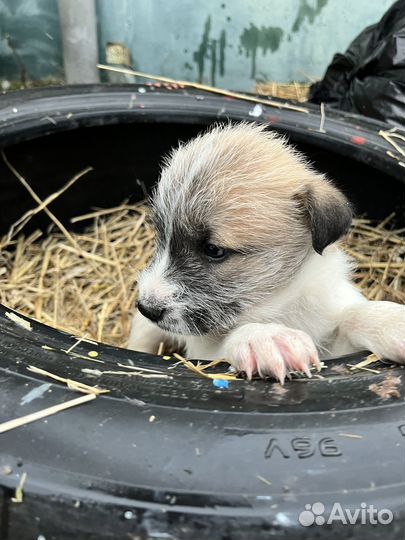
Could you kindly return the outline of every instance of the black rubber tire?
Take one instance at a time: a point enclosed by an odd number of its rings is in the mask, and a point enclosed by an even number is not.
[[[102,384],[112,391],[92,402],[0,435],[0,539],[98,539],[159,538],[196,540],[227,539],[310,538],[403,539],[405,534],[404,383],[399,388],[401,398],[382,399],[368,387],[382,382],[388,373],[403,376],[403,367],[382,368],[380,375],[366,372],[349,373],[345,364],[360,360],[363,355],[332,360],[327,378],[287,382],[283,392],[270,381],[232,382],[228,389],[221,389],[181,368],[171,371],[171,379],[150,379],[103,377]],[[49,141],[59,132],[116,123],[205,124],[226,117],[232,120],[251,120],[252,104],[194,92],[172,91],[145,86],[141,93],[136,86],[112,87],[99,86],[50,89],[9,94],[0,98],[0,146],[25,156],[24,142],[48,136]],[[161,358],[101,345],[96,347],[104,366],[68,356],[65,352],[76,340],[72,337],[31,320],[32,331],[26,330],[5,315],[11,310],[0,306],[0,422],[18,417],[75,397],[64,386],[27,371],[28,364],[94,385],[97,379],[81,371],[84,367],[108,369],[128,360],[145,367],[168,366]],[[310,107],[308,114],[263,106],[262,120],[270,121],[275,129],[286,133],[295,141],[326,150],[364,164],[394,184],[404,206],[403,173],[395,160],[386,155],[390,147],[377,131],[387,126],[351,115],[328,111],[325,126],[327,133],[320,133],[318,108]],[[394,518],[389,525],[341,524],[302,526],[297,519],[306,505],[321,501],[328,512],[336,501],[348,509],[360,508],[361,503],[392,511]],[[27,473],[22,504],[11,501],[23,472]],[[0,176],[0,209],[4,207],[10,185]],[[50,385],[45,393],[27,403],[27,394],[45,383]],[[95,346],[82,342],[74,351],[84,356]]]

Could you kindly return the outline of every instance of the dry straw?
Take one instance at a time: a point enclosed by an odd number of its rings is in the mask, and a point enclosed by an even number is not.
[[[392,214],[383,221],[377,224],[367,219],[355,219],[350,231],[342,245],[344,249],[356,262],[357,268],[354,278],[358,286],[370,300],[389,300],[405,304],[405,229],[390,230],[390,225],[396,216]]]
[[[275,98],[291,100],[295,100],[302,103],[307,101],[311,84],[309,83],[303,83],[293,82],[288,84],[269,81],[256,84],[256,92],[261,95],[271,96]]]
[[[123,68],[101,64],[96,65],[99,69],[126,74],[161,82],[168,89],[187,88],[191,88],[244,101],[263,104],[270,107],[274,107],[280,109],[286,109],[308,114],[310,112],[307,108],[298,106],[294,104],[286,102],[282,103],[268,99],[264,99],[259,97],[238,92],[231,91],[224,89],[190,81],[183,81],[167,77],[141,72],[128,68]]]
[[[96,398],[96,394],[92,393],[87,393],[79,397],[41,410],[21,417],[4,422],[0,424],[0,434],[4,433],[11,430],[58,413],[73,407],[83,404]],[[21,500],[17,500],[13,502],[21,502]],[[16,492],[16,498],[18,498],[17,491]]]
[[[38,231],[25,236],[20,230],[18,238],[13,235],[17,229],[14,225],[0,243],[0,302],[30,317],[73,334],[119,346],[126,346],[137,295],[136,284],[137,276],[152,257],[154,249],[154,232],[148,221],[147,208],[142,204],[124,203],[117,207],[97,210],[71,220],[76,223],[83,223],[83,232],[70,232],[58,226],[59,220],[51,214],[54,225],[47,236]],[[359,287],[368,298],[374,300],[391,300],[405,304],[405,253],[404,230],[390,230],[394,215],[377,224],[365,219],[357,219],[343,245],[344,249],[355,261],[358,267],[354,277]],[[37,209],[45,210],[48,203],[65,192],[64,188],[43,201],[36,196],[37,207],[32,210],[28,217],[35,214]],[[66,184],[66,188],[88,171],[86,168]],[[17,178],[29,186],[12,165],[8,163]],[[158,354],[166,354],[161,344]]]
[[[104,209],[85,216],[88,225],[82,233],[69,233],[75,244],[60,231],[54,229],[45,237],[38,231],[26,236],[21,235],[0,252],[0,299],[3,304],[33,318],[76,335],[86,335],[91,339],[122,346],[126,344],[137,293],[135,285],[139,270],[145,267],[153,254],[154,244],[154,234],[146,218],[146,209],[142,204],[132,205],[124,204],[105,213]]]

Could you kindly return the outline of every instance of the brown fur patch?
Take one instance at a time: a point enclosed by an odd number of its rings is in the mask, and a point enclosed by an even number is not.
[[[304,157],[287,144],[285,140],[276,134],[265,130],[264,126],[245,124],[233,126],[217,127],[191,141],[174,151],[162,173],[160,204],[174,200],[170,192],[182,193],[179,200],[182,213],[187,220],[187,215],[197,216],[208,223],[214,236],[211,241],[236,250],[251,247],[278,247],[310,244],[310,231],[315,240],[314,227],[320,227],[325,234],[317,243],[323,247],[335,239],[342,227],[334,227],[340,215],[340,207],[345,201],[344,196],[320,174],[311,169]]]

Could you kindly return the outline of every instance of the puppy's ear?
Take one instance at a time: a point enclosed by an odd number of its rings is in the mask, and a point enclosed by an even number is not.
[[[352,210],[350,204],[344,195],[336,188],[327,181],[322,179],[317,179],[316,181],[308,185],[298,194],[297,199],[311,230],[313,248],[317,253],[322,254],[323,250],[330,244],[336,241],[348,231],[352,220]]]

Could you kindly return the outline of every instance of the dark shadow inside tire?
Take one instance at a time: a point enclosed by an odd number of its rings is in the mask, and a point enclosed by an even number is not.
[[[222,390],[184,370],[172,370],[169,379],[159,380],[106,376],[101,381],[81,369],[98,366],[64,353],[76,341],[73,337],[33,321],[29,332],[6,317],[7,307],[0,308],[0,416],[1,422],[73,398],[67,388],[26,370],[30,364],[65,377],[110,388],[110,393],[87,405],[0,435],[0,504],[2,508],[0,538],[108,538],[261,539],[273,534],[294,538],[327,538],[339,531],[339,538],[400,538],[404,533],[404,386],[399,387],[401,398],[384,400],[369,389],[371,384],[380,384],[388,374],[403,376],[402,367],[384,368],[379,375],[366,372],[350,373],[345,364],[360,360],[362,354],[332,360],[326,379],[292,381],[282,390],[270,381],[239,381]],[[91,165],[95,170],[51,206],[54,213],[65,223],[94,206],[112,207],[128,197],[134,202],[144,197],[142,185],[149,191],[157,179],[162,156],[181,140],[188,140],[213,121],[250,121],[251,104],[206,95],[150,89],[140,94],[134,86],[109,89],[98,87],[36,91],[4,97],[0,107],[0,145],[42,199],[56,190],[82,168]],[[390,147],[378,134],[383,125],[334,111],[328,117],[325,134],[319,133],[319,113],[312,107],[307,114],[264,107],[261,120],[285,135],[346,192],[359,213],[380,220],[395,210],[398,226],[405,226],[405,189],[397,164],[386,154]],[[336,501],[353,510],[362,503],[392,510],[395,519],[386,526],[363,525],[304,527],[297,520],[305,505],[319,501],[329,510]],[[34,203],[4,164],[0,163],[1,234]],[[163,359],[100,344],[98,351],[106,369],[128,360],[145,367],[168,367]],[[24,505],[10,502],[23,470],[27,474]],[[45,215],[37,215],[27,230],[50,225]],[[38,398],[26,403],[26,396],[45,383],[50,385]],[[84,356],[94,347],[82,342],[75,350]]]

